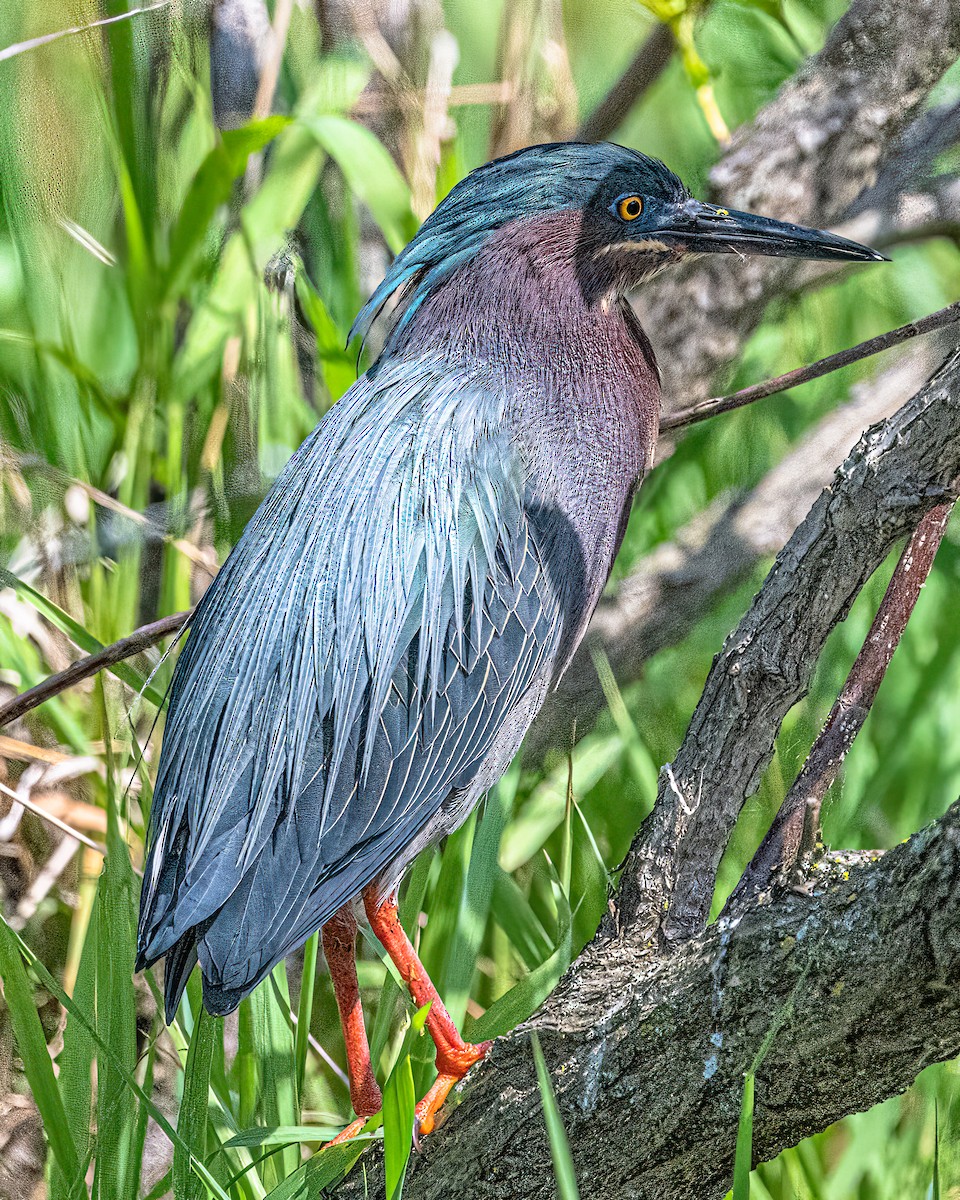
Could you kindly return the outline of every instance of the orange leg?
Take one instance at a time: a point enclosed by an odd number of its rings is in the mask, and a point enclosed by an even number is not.
[[[361,1119],[358,1129],[368,1117],[382,1109],[382,1097],[371,1067],[369,1048],[363,1019],[355,961],[357,923],[350,905],[341,909],[322,927],[321,934],[323,949],[335,994],[345,1042],[351,1099],[354,1110]],[[344,1140],[345,1130],[336,1140]],[[355,1121],[348,1129],[354,1130]]]
[[[418,1009],[430,1005],[425,1024],[437,1048],[436,1063],[439,1077],[417,1107],[416,1113],[419,1132],[428,1135],[434,1127],[436,1115],[453,1086],[464,1076],[472,1065],[484,1057],[492,1043],[487,1042],[476,1045],[465,1042],[458,1032],[400,923],[395,896],[381,901],[374,884],[362,891],[365,910],[372,929],[383,945],[407,986]]]

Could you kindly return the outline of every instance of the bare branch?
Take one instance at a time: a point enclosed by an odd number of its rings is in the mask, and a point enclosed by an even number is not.
[[[788,792],[773,823],[727,905],[732,911],[746,899],[769,887],[776,876],[785,880],[801,864],[802,855],[813,851],[818,836],[822,801],[837,777],[844,760],[868,716],[887,669],[928,576],[954,506],[952,501],[934,507],[924,516],[904,548],[868,634],[841,691],[800,772]],[[798,874],[794,881],[802,885],[804,881]]]
[[[74,663],[69,667],[15,697],[0,707],[0,727],[10,723],[44,702],[101,670],[154,646],[165,638],[180,631],[192,615],[192,611],[173,614],[141,627],[126,637]]]
[[[922,1068],[960,1052],[960,804],[937,823],[873,863],[824,872],[817,895],[782,894],[772,903],[715,926],[657,962],[629,930],[616,941],[591,947],[530,1024],[536,1028],[551,1072],[582,1193],[596,1200],[721,1200],[730,1185],[743,1077],[772,1029],[775,1035],[758,1073],[754,1136],[755,1162],[764,1160],[842,1117],[906,1089]],[[438,1200],[455,1193],[476,1200],[552,1200],[556,1189],[528,1037],[524,1027],[499,1041],[461,1087],[461,1105],[413,1157],[403,1193],[412,1200]],[[382,1153],[367,1153],[363,1165],[335,1189],[336,1200],[351,1200],[382,1191]]]
[[[822,52],[808,61],[752,123],[736,131],[731,146],[711,174],[716,199],[730,208],[752,209],[819,227],[831,227],[875,180],[901,134],[920,109],[932,85],[956,59],[960,45],[960,0],[918,0],[908,5],[892,5],[873,0],[859,0],[840,19]],[[736,358],[746,337],[757,326],[769,301],[789,293],[802,267],[785,260],[749,258],[733,271],[723,257],[713,255],[663,279],[641,295],[639,309],[663,367],[668,408],[709,397],[718,373]]]
[[[621,123],[646,92],[658,79],[669,62],[675,48],[675,40],[669,25],[660,22],[647,38],[635,57],[601,102],[581,124],[575,136],[578,141],[593,142],[605,140]]]
[[[620,919],[671,939],[693,936],[702,928],[710,905],[717,865],[744,800],[754,791],[772,755],[776,736],[785,713],[805,694],[825,640],[897,540],[913,530],[928,510],[955,497],[960,470],[960,351],[894,417],[868,430],[778,557],[760,593],[716,659],[669,777],[662,772],[658,799],[624,868]]]
[[[960,321],[960,302],[956,302],[932,314],[833,354],[805,367],[797,368],[776,377],[742,389],[730,395],[714,398],[664,415],[660,424],[660,433],[695,424],[719,414],[728,412],[810,381],[901,344],[908,340]]]

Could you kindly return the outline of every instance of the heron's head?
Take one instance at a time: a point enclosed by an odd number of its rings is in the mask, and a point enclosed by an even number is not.
[[[551,242],[551,231],[563,227],[572,235],[561,242],[567,246],[583,290],[595,298],[628,291],[669,264],[687,256],[708,253],[746,254],[857,262],[883,260],[878,252],[827,232],[701,202],[692,197],[680,179],[660,161],[615,144],[558,143],[530,147],[477,168],[452,189],[397,258],[355,323],[350,336],[365,335],[387,300],[396,292],[402,299],[392,337],[408,324],[426,299],[462,267],[477,257],[491,239],[509,233],[509,227],[522,222]]]

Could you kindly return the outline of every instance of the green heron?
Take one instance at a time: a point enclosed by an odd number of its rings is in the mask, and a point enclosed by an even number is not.
[[[624,296],[674,261],[712,251],[866,262],[883,256],[836,235],[698,202],[662,163],[622,146],[573,143],[535,146],[478,168],[453,189],[397,258],[350,331],[363,337],[393,298],[379,358],[294,453],[197,608],[174,674],[153,802],[139,926],[138,970],[165,956],[165,1005],[172,1019],[192,966],[200,959],[205,1006],[214,1014],[227,1014],[288,954],[319,928],[344,1029],[354,1110],[362,1119],[381,1107],[363,1024],[354,958],[358,904],[426,1016],[437,1050],[438,1079],[416,1110],[423,1133],[452,1086],[486,1051],[461,1039],[398,920],[396,893],[406,867],[421,850],[458,827],[507,768],[537,712],[571,660],[611,571],[636,488],[651,464],[658,433],[660,389],[654,351]]]

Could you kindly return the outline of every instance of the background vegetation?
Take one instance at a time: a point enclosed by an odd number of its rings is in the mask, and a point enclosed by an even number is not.
[[[0,59],[0,584],[0,698],[34,685],[79,655],[195,602],[286,458],[357,374],[344,335],[364,297],[440,195],[492,152],[571,133],[602,99],[660,17],[672,18],[681,48],[616,131],[616,139],[663,158],[702,194],[726,130],[748,119],[821,43],[845,6],[835,0],[714,0],[689,13],[682,0],[424,4],[379,31],[365,5],[276,4],[270,8],[281,35],[243,90],[243,62],[222,30],[211,45],[206,14],[179,3]],[[313,942],[225,1022],[201,1019],[195,979],[174,1027],[164,1028],[153,978],[131,978],[139,867],[171,659],[154,653],[45,703],[0,738],[0,977],[0,1194],[157,1198],[175,1185],[178,1196],[284,1197],[314,1193],[354,1152],[305,1157],[350,1117],[335,1004]],[[474,819],[413,869],[403,899],[425,961],[455,1017],[476,1035],[507,1030],[533,1010],[596,928],[615,872],[655,795],[657,770],[678,745],[712,657],[759,582],[760,573],[705,614],[683,643],[654,657],[642,682],[622,695],[608,683],[611,710],[571,754],[511,772]],[[942,812],[960,792],[960,535],[954,527],[825,818],[832,847],[890,846]],[[956,1063],[930,1069],[907,1095],[838,1125],[753,1173],[755,1197],[878,1200],[960,1194]],[[693,431],[644,485],[633,514],[617,575],[721,496],[754,483],[871,367],[863,366]],[[892,265],[792,299],[767,315],[728,384],[749,383],[901,323],[955,299],[960,253],[942,238],[897,249]],[[432,1056],[377,946],[367,940],[359,969],[376,1064],[387,1086],[388,1175],[401,1186],[413,1096],[429,1084]],[[835,696],[881,596],[886,577],[872,580],[826,654],[814,688],[782,729],[775,765],[746,811],[720,880],[732,888]],[[49,0],[41,6],[0,5],[0,48],[125,10],[123,0]],[[10,801],[11,791],[87,836],[86,845]],[[955,71],[936,98],[960,95]],[[276,88],[254,91],[276,66]],[[453,71],[449,103],[434,103]]]

